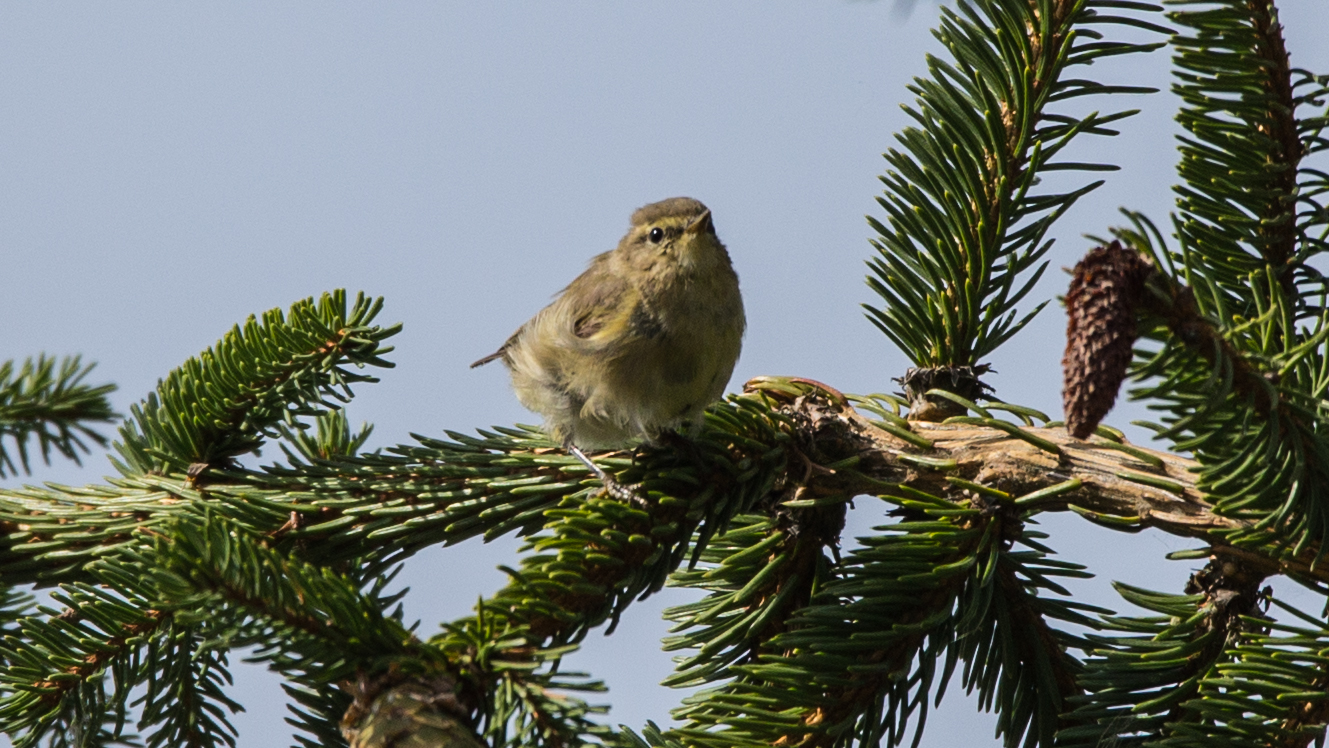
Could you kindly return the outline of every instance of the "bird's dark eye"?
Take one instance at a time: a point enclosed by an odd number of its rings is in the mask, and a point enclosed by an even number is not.
[[[649,240],[653,243],[659,243],[663,239],[664,233],[662,229],[658,227],[654,227],[649,234]]]

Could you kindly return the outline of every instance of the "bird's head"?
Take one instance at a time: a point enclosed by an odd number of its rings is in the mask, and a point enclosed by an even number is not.
[[[631,219],[631,228],[621,241],[617,250],[621,259],[635,271],[654,275],[706,273],[730,262],[727,252],[716,234],[710,211],[704,204],[692,198],[676,197],[645,206],[634,212]]]

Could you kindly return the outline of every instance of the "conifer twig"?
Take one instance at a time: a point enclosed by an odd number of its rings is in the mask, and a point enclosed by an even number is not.
[[[49,465],[52,451],[79,464],[80,453],[88,454],[91,450],[84,438],[101,448],[107,444],[106,438],[92,428],[93,424],[112,422],[118,417],[106,397],[117,388],[113,384],[91,385],[83,383],[96,364],[83,365],[78,355],[58,360],[43,354],[36,359],[27,359],[15,370],[14,361],[0,362],[0,478],[21,472],[30,473],[29,441],[35,440],[42,460]],[[8,436],[18,457],[17,464],[4,443]]]

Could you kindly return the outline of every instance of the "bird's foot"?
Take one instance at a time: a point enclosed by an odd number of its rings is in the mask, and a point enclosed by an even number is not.
[[[579,448],[570,442],[565,445],[569,452],[585,465],[602,483],[607,494],[611,497],[624,502],[644,508],[650,505],[640,491],[640,485],[633,485],[621,483],[610,476],[607,472],[597,465]]]
[[[640,484],[624,484],[613,479],[606,474],[601,479],[607,494],[612,498],[643,508],[649,507],[649,503],[642,493]]]

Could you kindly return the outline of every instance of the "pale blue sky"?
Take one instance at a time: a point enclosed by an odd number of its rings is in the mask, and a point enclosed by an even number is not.
[[[526,2],[459,3],[7,3],[0,8],[0,307],[6,325],[0,358],[79,353],[100,363],[95,379],[121,385],[114,402],[123,413],[172,368],[248,315],[338,286],[387,297],[383,320],[406,323],[381,384],[360,387],[349,416],[377,424],[372,447],[404,442],[408,435],[535,420],[516,403],[500,368],[467,370],[622,234],[632,209],[667,196],[690,195],[708,203],[742,280],[750,329],[731,388],[755,374],[807,375],[849,391],[890,390],[908,362],[862,316],[858,304],[875,300],[862,280],[883,152],[908,120],[900,110],[910,78],[922,74],[938,7],[922,2],[906,15],[888,1]],[[1144,107],[1115,140],[1084,141],[1078,153],[1125,167],[1063,219],[1039,298],[1065,291],[1064,267],[1088,249],[1080,233],[1103,233],[1123,204],[1165,220],[1175,154],[1170,95],[1094,102],[1094,108]],[[670,671],[659,610],[690,598],[670,590],[632,609],[613,638],[593,634],[572,665],[609,681],[615,722],[664,721],[679,695],[655,685]],[[1089,600],[1115,607],[1106,579],[1177,590],[1191,566],[1161,561],[1163,553],[1186,544],[1159,534],[1116,535],[1057,517],[1050,544],[1103,574],[1079,588]],[[511,563],[517,544],[507,540],[422,553],[407,567],[408,613],[430,632],[503,583],[495,564]],[[1063,316],[1055,305],[993,358],[1001,397],[1054,412],[1058,409]],[[243,747],[272,748],[291,744],[274,678],[240,665],[232,694],[250,710],[236,717]],[[1297,64],[1329,73],[1325,0],[1284,0],[1289,46]],[[954,684],[923,745],[993,745],[991,715],[976,715]],[[1092,68],[1100,79],[1167,86],[1167,53]],[[83,471],[64,465],[40,469],[35,479],[94,483],[111,468],[96,455]],[[852,527],[861,535],[882,517],[878,502],[860,498]],[[1109,416],[1118,426],[1144,414],[1137,406]]]

